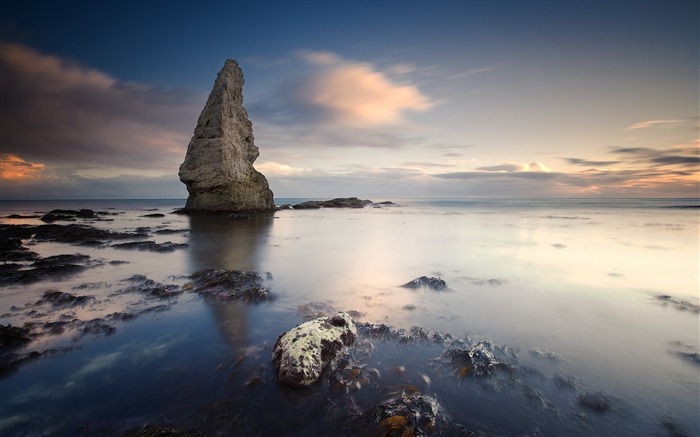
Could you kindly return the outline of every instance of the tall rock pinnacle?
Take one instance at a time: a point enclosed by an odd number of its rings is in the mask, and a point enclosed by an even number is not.
[[[186,184],[189,195],[184,211],[188,212],[205,211],[217,212],[236,211],[270,211],[275,209],[272,192],[265,177],[252,166],[259,154],[259,150],[254,144],[252,124],[243,105],[242,87],[244,82],[242,71],[235,60],[226,60],[223,68],[219,73],[205,106],[199,117],[193,136],[189,144],[184,162],[180,165],[179,174],[180,180]]]

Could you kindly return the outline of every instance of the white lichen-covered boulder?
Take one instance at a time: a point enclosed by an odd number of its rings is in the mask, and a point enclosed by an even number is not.
[[[273,363],[277,366],[279,382],[296,387],[305,387],[313,384],[318,381],[326,368],[336,366],[338,362],[347,352],[347,348],[353,344],[357,336],[357,328],[352,318],[344,312],[340,312],[332,317],[321,317],[301,324],[282,335],[278,338],[273,351]]]

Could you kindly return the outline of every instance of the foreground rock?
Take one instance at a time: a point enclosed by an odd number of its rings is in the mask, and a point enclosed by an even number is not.
[[[186,184],[189,196],[183,212],[274,211],[273,194],[265,177],[253,168],[253,164],[260,152],[254,144],[252,124],[243,105],[242,87],[244,82],[242,72],[235,60],[227,60],[219,73],[207,102],[199,118],[184,161],[179,170],[180,180]]]
[[[368,435],[385,436],[415,436],[413,437],[432,435],[467,436],[476,436],[461,425],[452,423],[437,400],[431,396],[420,394],[409,394],[382,403],[369,410],[362,416],[360,428],[373,431]]]
[[[296,387],[307,387],[317,382],[326,369],[332,370],[347,352],[347,348],[354,343],[357,337],[357,330],[353,319],[347,314],[342,311],[332,317],[323,317],[303,323],[279,337],[273,351],[273,362],[277,368],[278,378],[281,383]]]

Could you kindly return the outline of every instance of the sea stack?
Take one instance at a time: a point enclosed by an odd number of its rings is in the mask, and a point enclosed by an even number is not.
[[[186,157],[179,170],[180,180],[186,184],[189,195],[183,212],[240,212],[271,211],[275,209],[273,194],[265,177],[253,167],[253,163],[260,154],[254,143],[252,124],[244,107],[242,91],[244,81],[242,71],[237,62],[229,59],[225,61],[224,67],[218,74],[212,90],[204,108],[200,115],[192,138],[188,146]]]

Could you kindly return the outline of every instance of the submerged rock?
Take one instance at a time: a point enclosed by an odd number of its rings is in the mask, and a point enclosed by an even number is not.
[[[322,317],[301,324],[279,337],[274,347],[272,360],[277,368],[278,378],[281,383],[296,387],[307,387],[317,382],[326,369],[332,370],[347,352],[347,348],[353,344],[357,337],[357,331],[354,320],[347,314],[342,311],[332,317]]]
[[[422,276],[402,285],[402,287],[411,289],[428,288],[435,291],[445,291],[448,289],[445,281],[441,278],[433,277]]]
[[[223,68],[219,73],[205,106],[199,118],[184,161],[179,170],[180,180],[186,184],[189,195],[183,212],[275,211],[273,194],[265,177],[252,166],[260,153],[254,142],[252,124],[243,105],[242,87],[244,83],[242,71],[235,60],[226,60]]]
[[[262,277],[254,272],[246,272],[238,270],[206,269],[197,272],[191,275],[192,283],[188,286],[196,293],[222,301],[262,302],[271,299],[272,295],[269,290],[264,286]]]
[[[140,251],[163,252],[172,252],[178,249],[182,249],[190,246],[185,243],[177,243],[169,242],[157,243],[154,241],[137,241],[133,242],[118,243],[111,246],[117,249],[136,250]]]

